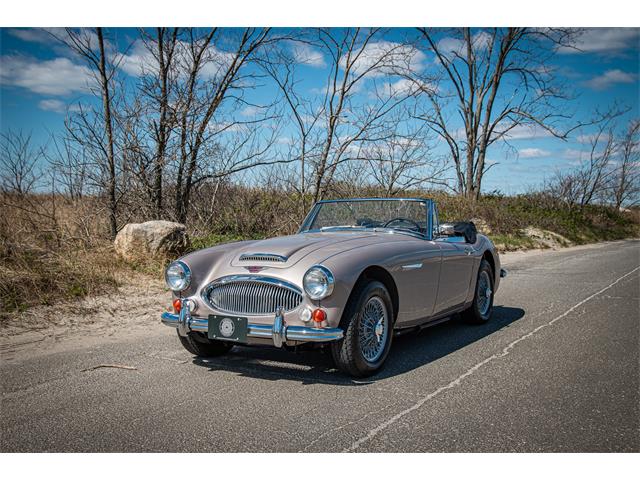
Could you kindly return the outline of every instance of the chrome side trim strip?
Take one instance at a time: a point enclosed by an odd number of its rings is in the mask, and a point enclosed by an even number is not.
[[[402,270],[409,270],[418,269],[422,268],[423,264],[421,263],[416,263],[414,264],[403,265],[402,267]]]

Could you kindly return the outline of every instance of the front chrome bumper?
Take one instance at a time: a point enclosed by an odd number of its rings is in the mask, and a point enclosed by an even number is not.
[[[249,323],[247,335],[249,337],[264,339],[272,339],[274,346],[280,347],[289,342],[329,342],[343,339],[343,330],[339,328],[318,328],[295,326],[287,326],[284,322],[282,314],[276,313],[273,325],[253,324]],[[163,324],[178,329],[179,335],[186,336],[190,331],[208,333],[208,318],[195,317],[190,314],[188,306],[184,306],[179,315],[168,312],[161,313],[161,320]]]

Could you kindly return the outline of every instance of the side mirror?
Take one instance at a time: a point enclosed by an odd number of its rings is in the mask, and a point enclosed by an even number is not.
[[[439,232],[438,232],[440,236],[444,236],[449,237],[454,236],[456,235],[453,224],[449,224],[445,223],[440,225]]]

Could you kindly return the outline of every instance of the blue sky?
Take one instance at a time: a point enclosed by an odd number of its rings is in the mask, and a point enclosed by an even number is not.
[[[68,107],[88,99],[86,92],[86,70],[82,63],[59,44],[45,30],[2,28],[0,32],[0,131],[11,129],[31,132],[35,141],[44,143],[51,133],[59,132],[63,126],[65,111]],[[578,99],[569,105],[577,119],[589,119],[597,108],[604,109],[615,101],[627,106],[631,109],[620,121],[621,127],[628,119],[640,117],[639,61],[640,57],[640,29],[601,28],[588,30],[577,40],[580,51],[572,50],[557,53],[553,61],[563,79]],[[498,189],[506,193],[517,193],[540,184],[549,172],[574,166],[587,146],[580,139],[580,135],[589,135],[589,130],[578,132],[568,141],[561,141],[530,130],[522,130],[511,142],[511,148],[496,146],[488,154],[489,161],[497,163],[487,174],[483,186],[483,192]],[[311,92],[325,81],[327,73],[326,60],[319,52],[312,51],[306,64],[301,67],[305,87]],[[122,49],[138,36],[135,29],[109,29],[117,48]],[[276,97],[275,87],[266,84],[254,93],[256,100],[266,102]],[[400,38],[412,30],[392,29],[384,38],[392,41]],[[135,65],[131,64],[126,74],[136,81]],[[425,55],[425,68],[429,68],[429,56]],[[129,51],[134,58],[135,48]]]

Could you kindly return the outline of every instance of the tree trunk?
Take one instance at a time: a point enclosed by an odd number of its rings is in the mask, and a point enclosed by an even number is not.
[[[167,68],[165,64],[164,53],[164,29],[158,27],[157,31],[158,45],[158,63],[159,69],[158,71],[160,83],[160,97],[158,135],[157,142],[156,156],[154,164],[153,206],[156,218],[160,220],[162,213],[162,182],[165,152],[166,148],[166,134],[167,94]]]
[[[114,146],[111,115],[111,100],[105,61],[106,54],[105,53],[102,28],[96,28],[98,38],[100,53],[100,57],[99,72],[101,85],[104,114],[104,121],[107,138],[107,151],[108,175],[109,175],[107,188],[108,192],[109,224],[111,238],[115,239],[117,232],[117,223],[116,216],[117,212],[116,189],[116,174],[114,152]]]

